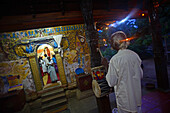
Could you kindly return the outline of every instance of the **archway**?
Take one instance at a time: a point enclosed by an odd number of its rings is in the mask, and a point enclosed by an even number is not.
[[[41,78],[42,78],[43,88],[45,88],[52,84],[53,83],[58,83],[56,84],[61,85],[60,78],[59,76],[57,63],[53,47],[51,45],[47,44],[40,44],[37,48],[37,56],[39,67]]]
[[[61,83],[59,75],[57,63],[53,47],[51,45],[47,44],[40,44],[37,48],[37,56],[39,67],[40,73],[41,79],[42,77],[43,88],[45,88],[49,86],[53,83],[58,83],[56,84],[61,85]]]
[[[50,87],[51,85],[53,86],[58,85],[58,82],[57,84],[46,85],[48,84],[44,85],[47,87],[44,87],[41,72],[38,60],[41,53],[45,49],[46,52],[45,52],[47,55],[48,53],[51,58],[53,54],[56,59],[57,64],[58,70],[57,77],[59,81],[59,84],[61,84],[63,86],[67,86],[67,82],[64,69],[62,58],[59,51],[57,51],[61,49],[60,44],[60,40],[61,42],[62,35],[53,35],[55,36],[41,37],[28,39],[20,41],[13,47],[15,48],[13,48],[16,55],[21,58],[28,58],[30,66],[34,81],[35,85],[37,91],[41,91],[43,87],[46,88],[49,86]],[[39,54],[37,54],[37,50],[40,50]],[[40,46],[40,48],[42,47],[42,50],[39,49]],[[43,44],[45,47],[42,46]],[[51,51],[49,52],[46,51]]]

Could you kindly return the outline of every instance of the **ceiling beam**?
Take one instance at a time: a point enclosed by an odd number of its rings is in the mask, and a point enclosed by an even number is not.
[[[0,21],[0,32],[7,32],[12,31],[25,30],[39,28],[50,27],[66,25],[78,24],[82,24],[84,23],[83,20],[82,15],[80,11],[65,11],[65,13],[63,16],[62,12],[48,13],[40,14],[36,14],[35,19],[32,15],[14,16],[6,16],[1,18]],[[93,16],[95,21],[104,21],[117,20],[125,18],[130,12],[131,11],[121,10],[109,10],[111,11],[103,10],[94,10],[93,12]],[[140,15],[136,14],[131,17],[133,18],[138,18],[138,16]]]

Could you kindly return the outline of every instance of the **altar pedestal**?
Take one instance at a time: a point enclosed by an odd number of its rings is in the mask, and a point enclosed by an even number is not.
[[[90,74],[86,75],[85,74],[81,75],[76,75],[77,86],[80,91],[85,91],[91,89],[92,89],[92,78]]]

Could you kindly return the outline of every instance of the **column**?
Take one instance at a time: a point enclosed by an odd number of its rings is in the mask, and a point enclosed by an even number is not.
[[[149,18],[152,31],[153,48],[154,55],[154,59],[156,72],[158,88],[165,90],[167,90],[169,87],[168,75],[167,68],[167,60],[165,54],[163,45],[162,41],[163,39],[161,35],[161,27],[159,19],[158,12],[159,5],[158,0],[149,0],[149,4],[148,8]]]
[[[31,68],[32,72],[35,85],[36,89],[36,91],[38,91],[42,90],[42,82],[40,78],[40,75],[37,62],[36,61],[36,54],[34,53],[29,53],[31,54],[27,54],[28,59],[29,57],[29,61]]]
[[[63,62],[61,57],[60,54],[57,53],[57,49],[54,49],[56,59],[57,63],[57,64],[59,75],[62,85],[67,85],[67,82],[64,69]]]
[[[98,36],[97,32],[94,27],[93,13],[92,10],[92,0],[81,0],[81,7],[80,5],[81,9],[82,15],[84,19],[85,24],[85,28],[86,40],[88,44],[89,48],[90,46],[91,62],[91,67],[93,67],[100,66],[101,64],[101,58],[100,54],[97,50],[98,46]]]

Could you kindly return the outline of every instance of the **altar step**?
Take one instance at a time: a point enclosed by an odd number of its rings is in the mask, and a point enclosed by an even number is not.
[[[41,108],[43,113],[57,113],[59,112],[67,109],[67,100],[65,92],[63,88],[62,87],[54,86],[52,87],[51,87],[44,89],[44,91],[42,92],[44,92],[41,96]]]

